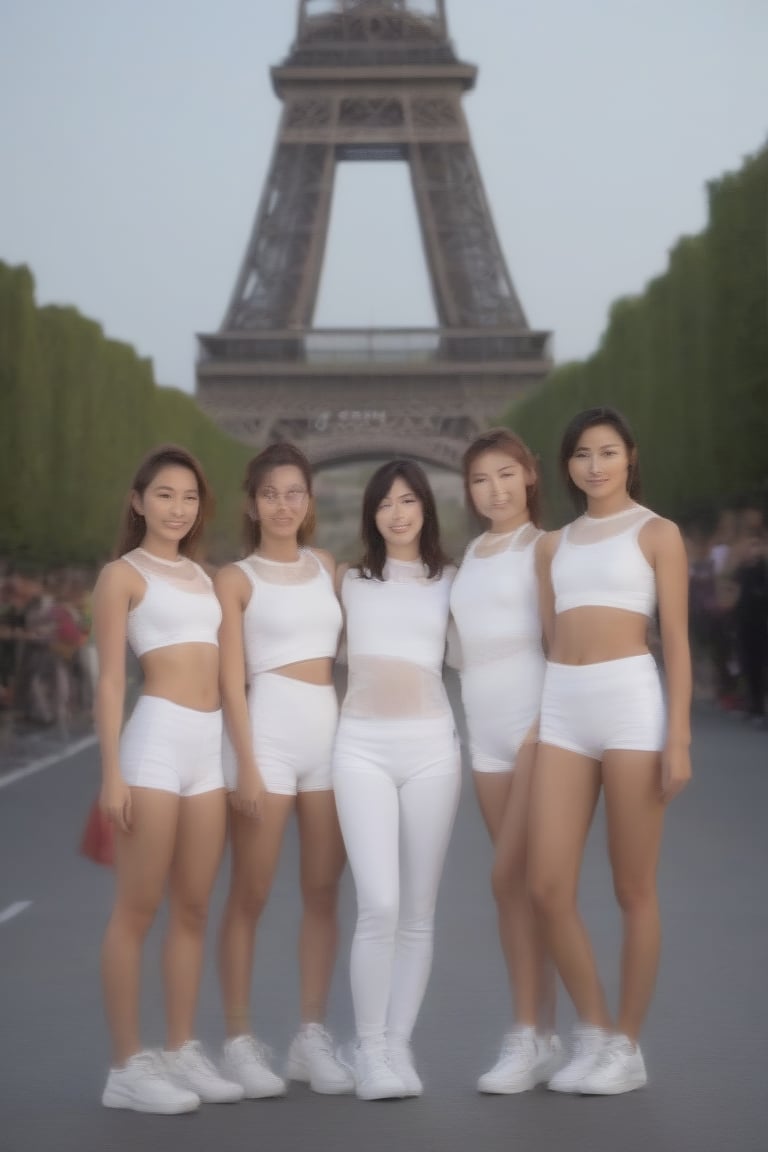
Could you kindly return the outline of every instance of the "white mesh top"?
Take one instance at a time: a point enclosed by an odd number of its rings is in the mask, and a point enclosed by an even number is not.
[[[349,676],[347,693],[342,708],[343,715],[368,718],[438,717],[451,712],[442,678],[442,666],[445,653],[450,591],[456,569],[448,566],[440,578],[429,580],[422,562],[386,561],[383,580],[365,579],[353,568],[347,572],[342,583],[341,597],[345,612]]]
[[[302,549],[296,562],[278,562],[253,554],[237,564],[248,577],[252,590],[243,618],[244,642],[248,680],[256,674],[308,659],[335,656],[342,624],[342,615],[330,574],[318,557],[309,549]]]
[[[200,643],[218,646],[218,631],[221,619],[221,609],[210,578],[198,564],[184,556],[174,561],[164,560],[138,548],[121,557],[140,573],[146,584],[146,590],[142,600],[129,612],[127,624],[127,641],[137,658],[152,650],[179,644]]]
[[[451,591],[450,603],[459,643],[459,666],[463,669],[509,657],[522,650],[541,650],[542,630],[538,602],[538,589],[535,568],[535,545],[543,532],[529,522],[509,533],[501,534],[485,533],[469,544]]]
[[[638,538],[641,528],[657,514],[640,505],[633,505],[618,513],[604,517],[592,517],[586,514],[564,528],[551,565],[551,577],[557,613],[584,606],[610,607],[652,616],[656,605],[655,573],[640,549]]]

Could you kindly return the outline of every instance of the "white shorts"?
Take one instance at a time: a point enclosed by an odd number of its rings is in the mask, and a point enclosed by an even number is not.
[[[153,788],[174,793],[183,797],[196,795],[224,787],[221,750],[222,732],[222,711],[204,712],[184,707],[160,697],[141,695],[120,739],[120,765],[122,778],[129,786]]]
[[[513,656],[469,668],[461,673],[461,689],[469,736],[469,747],[472,769],[476,772],[499,772],[511,770],[521,746],[536,740],[539,713],[546,661],[540,649],[520,651]]]
[[[248,706],[255,759],[266,789],[270,794],[295,795],[299,792],[332,790],[331,757],[338,717],[338,699],[333,685],[315,685],[272,672],[264,672],[255,676],[248,689]],[[227,787],[232,791],[237,785],[237,763],[229,737],[225,733],[224,746],[224,771]]]
[[[647,653],[638,656],[586,665],[568,665],[547,663],[542,698],[539,739],[542,744],[550,744],[598,760],[609,750],[662,751],[665,737],[665,708],[659,674],[653,657]]]
[[[341,717],[333,754],[333,776],[346,772],[384,774],[389,777],[399,786],[414,778],[424,779],[455,774],[460,772],[460,751],[452,714],[437,717],[400,719]]]

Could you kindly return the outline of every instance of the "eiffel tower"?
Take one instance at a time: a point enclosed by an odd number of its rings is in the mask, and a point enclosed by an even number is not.
[[[197,397],[200,405],[225,431],[257,448],[273,440],[290,439],[302,447],[316,466],[403,453],[456,470],[467,441],[499,418],[515,398],[541,380],[550,369],[549,333],[530,329],[499,244],[462,107],[462,95],[474,86],[478,69],[458,59],[448,35],[445,0],[299,0],[296,39],[286,60],[271,70],[273,87],[283,106],[273,156],[245,256],[220,331],[198,336]],[[317,329],[312,324],[326,243],[336,166],[340,161],[404,161],[408,163],[439,328],[424,329]]]

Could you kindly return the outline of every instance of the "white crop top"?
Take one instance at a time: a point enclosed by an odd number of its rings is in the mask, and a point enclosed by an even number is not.
[[[605,517],[591,517],[586,514],[564,528],[551,565],[551,577],[555,600],[555,613],[583,606],[609,607],[652,616],[656,606],[656,584],[654,571],[639,547],[638,536],[642,526],[657,515],[637,504],[619,513]]]
[[[243,616],[243,629],[246,666],[249,681],[258,674],[300,661],[324,657],[333,658],[336,654],[342,623],[342,615],[329,572],[311,549],[302,549],[296,562],[277,562],[254,554],[237,563],[250,580],[252,591]]]
[[[535,545],[543,532],[529,522],[510,533],[500,534],[485,533],[470,543],[451,589],[450,604],[459,642],[459,659],[462,670],[511,656],[520,650],[541,649],[542,635],[535,564]]]
[[[181,644],[200,643],[218,646],[218,631],[221,619],[221,609],[210,578],[200,566],[187,557],[169,562],[138,548],[121,557],[140,573],[147,586],[142,600],[128,613],[127,640],[134,654],[139,657],[152,650]]]
[[[345,611],[347,652],[349,671],[348,687],[342,708],[342,713],[349,716],[394,718],[441,716],[451,711],[442,679],[449,611],[450,591],[456,569],[448,566],[439,578],[428,579],[423,563],[386,560],[383,580],[363,578],[355,568],[347,571],[342,582],[341,599]]]

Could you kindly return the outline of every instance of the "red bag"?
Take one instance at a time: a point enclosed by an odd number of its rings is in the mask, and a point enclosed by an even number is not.
[[[97,799],[91,806],[82,835],[79,849],[81,854],[95,863],[110,866],[114,865],[114,828],[108,819],[103,815]]]

